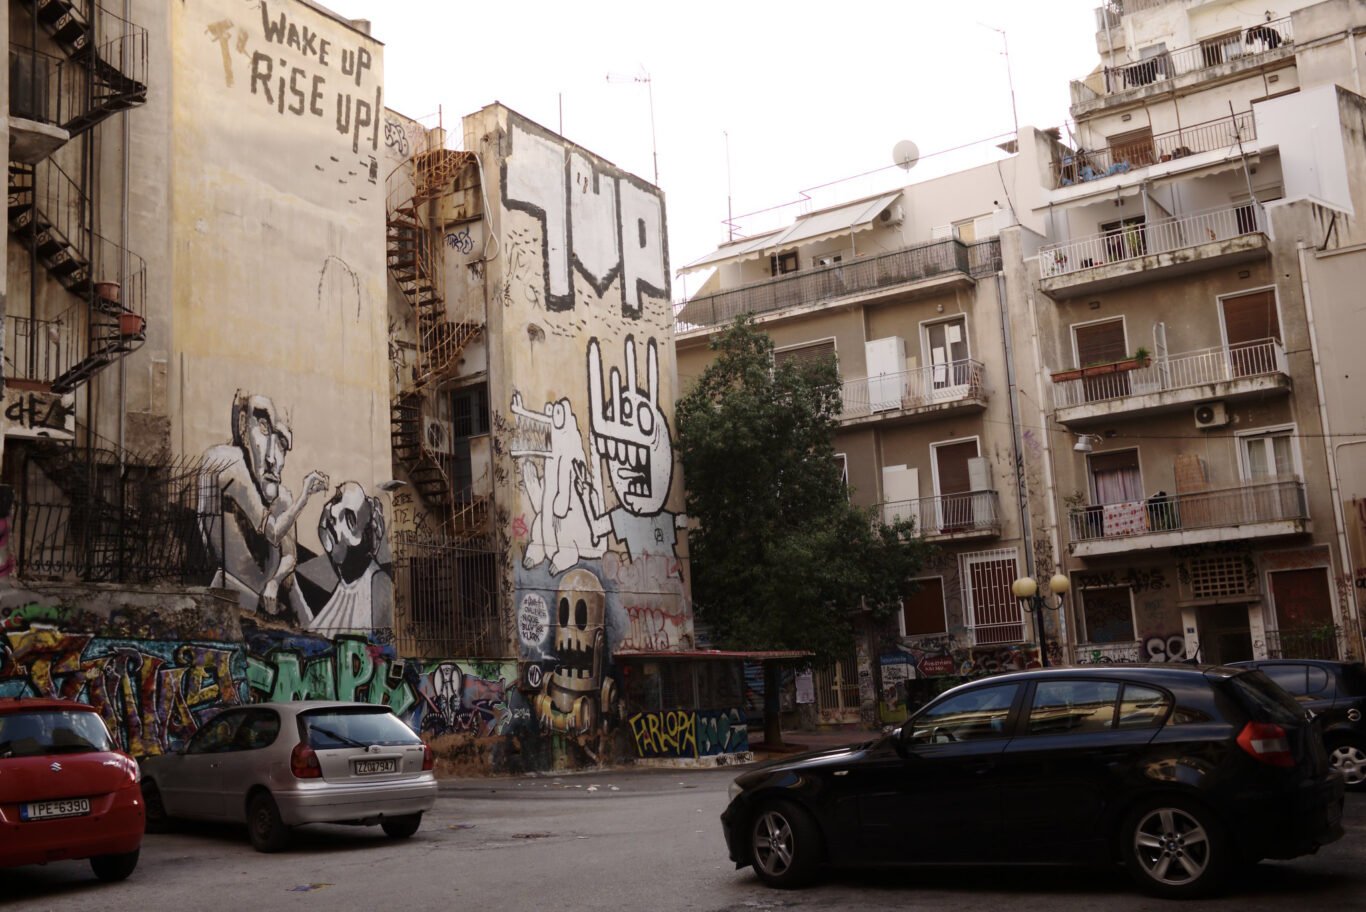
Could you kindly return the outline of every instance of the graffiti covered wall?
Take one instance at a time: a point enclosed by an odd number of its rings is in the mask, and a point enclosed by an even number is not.
[[[483,156],[485,175],[497,176],[499,258],[488,263],[491,390],[497,499],[508,508],[498,521],[512,598],[519,665],[514,687],[527,696],[535,726],[551,737],[555,766],[594,764],[631,732],[613,658],[627,653],[690,651],[694,637],[688,593],[682,483],[674,450],[675,373],[663,197],[656,187],[496,104],[465,119],[465,148]],[[457,254],[468,244],[455,237]]]
[[[223,568],[212,583],[237,591],[244,612],[297,629],[333,634],[392,625],[386,500],[379,486],[393,477],[390,454],[384,172],[391,141],[383,103],[383,46],[351,23],[298,0],[172,4],[168,26],[174,85],[169,111],[174,160],[195,166],[170,169],[170,313],[151,322],[167,329],[172,445],[185,454],[202,454],[221,468],[217,491],[201,485],[201,529],[206,546]],[[221,501],[223,519],[211,515]]]

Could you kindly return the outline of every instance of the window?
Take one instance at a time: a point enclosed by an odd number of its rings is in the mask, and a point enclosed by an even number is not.
[[[837,358],[834,339],[827,339],[822,341],[797,345],[774,350],[773,359],[775,367],[788,362],[814,361],[826,358]]]
[[[1141,215],[1101,224],[1101,232],[1104,236],[1104,245],[1108,262],[1112,262],[1142,256],[1146,251],[1145,217]]]
[[[1273,602],[1279,630],[1283,634],[1310,629],[1331,627],[1334,623],[1332,609],[1333,599],[1326,566],[1306,569],[1274,571],[1268,574]]]
[[[242,712],[225,712],[215,717],[208,725],[197,732],[187,746],[186,752],[191,754],[224,752],[232,749],[232,743],[237,728],[246,714]]]
[[[254,750],[267,747],[274,743],[280,729],[280,720],[278,714],[269,710],[253,710],[246,715],[234,734],[232,746],[233,750]]]
[[[842,262],[842,254],[827,254],[813,257],[813,267],[818,268],[833,266]]]
[[[310,711],[300,715],[299,721],[310,747],[317,749],[331,749],[356,746],[356,742],[366,745],[398,745],[417,744],[421,741],[406,724],[386,708],[339,708],[335,709]]]
[[[453,434],[456,440],[489,433],[490,427],[487,383],[476,386],[457,390],[452,395]]]
[[[1244,55],[1242,30],[1236,30],[1224,34],[1205,39],[1200,42],[1203,62],[1206,67],[1219,65]]]
[[[1156,159],[1151,128],[1145,128],[1114,135],[1108,138],[1112,164],[1126,163],[1131,167],[1140,167],[1153,163]]]
[[[963,394],[970,381],[969,350],[965,316],[951,319],[928,324],[924,327],[923,350],[925,363],[932,366],[932,388],[940,399]]]
[[[1272,347],[1267,343],[1282,341],[1274,289],[1221,298],[1220,306],[1225,338],[1229,350],[1230,366],[1233,376],[1242,377],[1272,372],[1279,367],[1272,354]]]
[[[942,743],[1005,737],[1006,724],[1020,685],[1002,685],[978,688],[957,695],[929,708],[914,719],[910,739],[913,744]]]
[[[16,712],[0,715],[0,759],[68,752],[108,751],[116,748],[100,716],[91,711],[38,710]]]
[[[770,274],[774,276],[796,272],[799,268],[797,251],[789,251],[770,256]]]
[[[1078,368],[1115,362],[1128,357],[1126,327],[1123,318],[1115,319],[1073,326],[1073,336]],[[1126,396],[1131,393],[1130,372],[1115,372],[1089,377],[1084,377],[1082,381],[1084,395],[1087,402],[1100,401]]]
[[[1117,728],[1140,728],[1158,726],[1167,715],[1172,705],[1172,699],[1166,694],[1158,690],[1129,683],[1125,685],[1120,705]]]
[[[1016,550],[1012,548],[961,555],[967,599],[967,620],[977,644],[1020,642],[1023,638],[1024,632],[1022,608],[1011,590],[1011,584],[1019,576]]]
[[[1255,571],[1249,565],[1248,559],[1240,555],[1221,555],[1191,560],[1189,567],[1191,598],[1202,599],[1237,596],[1246,594],[1256,586]]]
[[[1281,479],[1292,479],[1298,477],[1297,461],[1291,429],[1287,429],[1259,434],[1243,436],[1241,440],[1243,476],[1247,482],[1266,482]]]
[[[1088,588],[1080,591],[1085,627],[1084,634],[1088,643],[1115,643],[1136,641],[1131,590],[1127,587]]]
[[[1270,665],[1264,666],[1260,669],[1275,683],[1294,696],[1299,697],[1307,695],[1307,666],[1300,664],[1289,664],[1285,665]]]
[[[947,630],[943,580],[940,576],[913,580],[915,590],[904,592],[902,600],[901,635],[905,637],[942,634]]]
[[[1109,453],[1094,453],[1088,456],[1088,466],[1091,478],[1091,484],[1094,504],[1125,504],[1144,500],[1138,452],[1134,449]]]
[[[1029,734],[1069,733],[1082,734],[1106,731],[1113,726],[1119,690],[1119,683],[1078,680],[1044,681],[1037,684],[1029,721]]]

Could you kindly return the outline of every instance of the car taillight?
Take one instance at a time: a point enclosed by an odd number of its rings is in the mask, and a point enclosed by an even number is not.
[[[422,769],[426,772],[434,769],[434,753],[429,745],[424,742],[423,747],[423,758]]]
[[[293,749],[290,756],[291,771],[296,778],[304,779],[321,778],[322,774],[319,761],[315,751],[305,743],[299,742]]]
[[[1236,739],[1239,746],[1253,758],[1268,765],[1283,767],[1293,767],[1296,761],[1290,750],[1286,731],[1277,724],[1249,721]]]

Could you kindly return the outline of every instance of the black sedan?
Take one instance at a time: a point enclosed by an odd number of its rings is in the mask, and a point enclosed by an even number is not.
[[[950,690],[919,711],[892,735],[858,747],[813,753],[762,765],[745,772],[731,786],[731,802],[721,817],[731,859],[740,867],[752,865],[762,881],[780,888],[808,883],[823,866],[912,863],[1122,863],[1143,888],[1168,898],[1207,895],[1239,864],[1304,855],[1341,837],[1344,788],[1303,709],[1257,670],[1168,666],[1113,666],[1102,669],[1042,669],[984,679]]]

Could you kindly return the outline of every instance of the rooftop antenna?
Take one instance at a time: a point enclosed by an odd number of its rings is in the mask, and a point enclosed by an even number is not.
[[[1001,34],[1003,44],[1003,52],[1006,62],[1008,82],[1010,91],[1014,131],[1017,144],[1019,132],[1015,93],[1013,85],[1013,77],[1010,64],[1007,35],[1005,30],[978,21],[978,25]]]
[[[732,180],[730,151],[728,131],[722,131],[725,142],[727,175],[727,205],[728,215],[727,219],[728,235],[728,242],[733,242],[735,230],[732,204],[733,200],[732,191]]]
[[[608,73],[606,77],[607,83],[629,83],[644,84],[647,88],[650,114],[654,181],[655,187],[659,186],[655,121],[652,88],[652,78],[642,64],[640,73],[636,75],[624,76]]]

